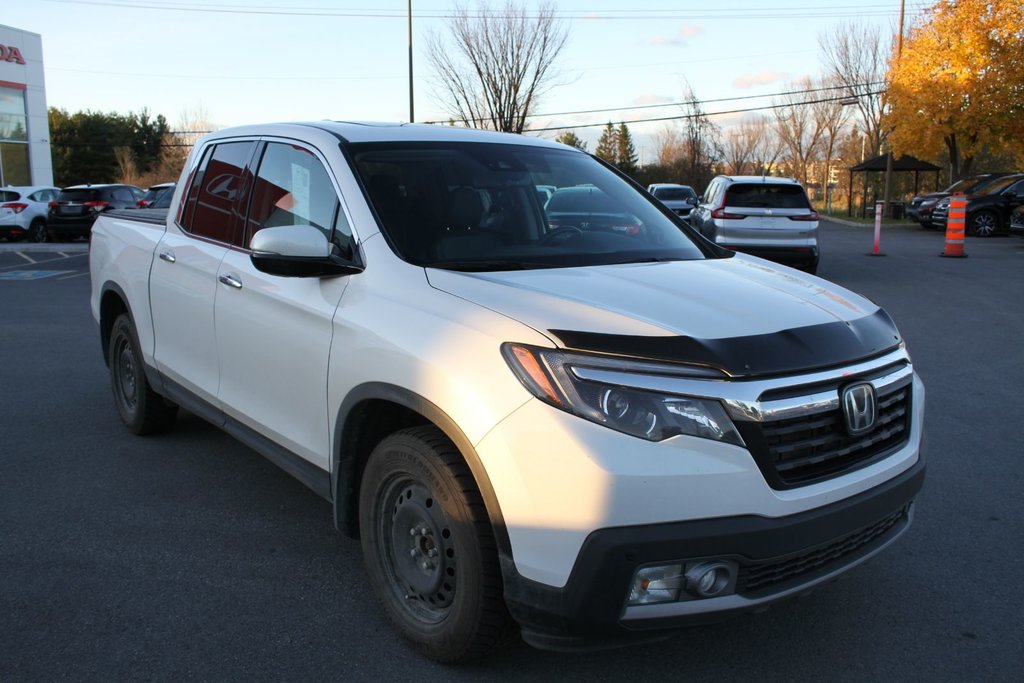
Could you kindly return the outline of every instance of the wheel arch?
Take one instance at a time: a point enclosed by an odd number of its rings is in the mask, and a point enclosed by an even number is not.
[[[101,349],[105,363],[109,365],[109,360],[107,356],[111,332],[115,321],[120,314],[127,314],[134,324],[135,318],[128,303],[128,298],[123,289],[116,282],[108,281],[103,285],[100,300],[100,318],[99,322],[101,335]]]
[[[337,528],[353,538],[358,538],[358,498],[362,472],[373,448],[385,436],[405,427],[431,424],[441,430],[453,443],[470,470],[486,507],[502,562],[511,558],[511,545],[497,498],[487,473],[472,443],[453,419],[434,403],[410,390],[392,384],[372,382],[356,386],[343,400],[336,419],[331,467],[334,519]]]

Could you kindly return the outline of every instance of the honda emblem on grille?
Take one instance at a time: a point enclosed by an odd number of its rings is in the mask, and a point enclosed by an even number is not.
[[[877,414],[877,402],[873,385],[865,382],[851,385],[845,388],[842,393],[842,407],[848,433],[853,436],[869,432],[875,425]]]

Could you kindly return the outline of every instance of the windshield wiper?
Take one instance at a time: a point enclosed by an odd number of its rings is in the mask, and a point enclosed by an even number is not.
[[[440,261],[423,264],[423,267],[450,270],[464,272],[486,272],[512,270],[521,270],[556,267],[552,264],[505,260],[463,260],[459,261]]]
[[[670,262],[688,260],[692,260],[687,258],[675,256],[671,257],[666,256],[662,257],[642,257],[632,258],[609,262],[608,265],[614,265],[638,263],[653,263]]]

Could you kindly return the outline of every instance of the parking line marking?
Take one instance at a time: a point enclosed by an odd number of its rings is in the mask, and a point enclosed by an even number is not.
[[[69,259],[82,256],[87,256],[87,252],[72,254],[62,258],[57,258],[47,259],[43,261],[33,261],[32,264],[41,265],[47,263]],[[0,271],[15,268],[24,267],[24,264],[13,264],[15,265],[0,266]],[[15,252],[23,256],[25,255],[20,252]]]
[[[21,252],[16,252],[17,254],[29,262],[35,264],[37,261],[33,259],[25,254]]]
[[[85,271],[74,274],[56,278],[59,280],[65,280],[89,274],[89,271]]]

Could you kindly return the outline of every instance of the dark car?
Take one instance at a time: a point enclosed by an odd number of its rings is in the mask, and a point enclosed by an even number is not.
[[[137,201],[137,208],[152,208],[153,203],[157,201],[167,190],[171,190],[172,194],[176,183],[170,182],[153,185],[148,188],[142,198]]]
[[[916,196],[909,203],[906,214],[909,219],[920,224],[925,228],[934,229],[938,227],[932,220],[932,214],[935,208],[942,199],[960,191],[967,195],[979,192],[988,184],[1001,178],[1013,174],[1008,172],[994,172],[977,175],[962,179],[940,192],[934,192]]]
[[[656,183],[648,186],[648,191],[668,208],[684,219],[688,218],[693,208],[698,202],[697,195],[691,186],[666,183]]]
[[[1012,234],[1020,236],[1024,236],[1024,205],[1020,206],[1011,213],[1008,230]]]
[[[140,190],[133,186],[121,184],[75,185],[61,190],[56,200],[50,203],[47,221],[47,231],[53,239],[74,239],[78,237],[88,237],[93,223],[100,213],[114,209],[130,209],[136,207]]]
[[[965,223],[966,232],[979,237],[986,237],[1007,231],[1010,221],[1010,215],[1018,207],[1024,205],[1024,174],[1015,174],[1002,177],[984,186],[980,191],[967,196]],[[946,197],[938,203],[932,214],[932,221],[945,229],[947,222],[950,198]]]
[[[623,207],[599,189],[591,186],[562,187],[555,191],[545,206],[549,228],[558,229],[558,235],[592,231],[601,231],[621,233],[627,235],[635,235],[640,233],[643,226],[637,217],[623,210]]]

